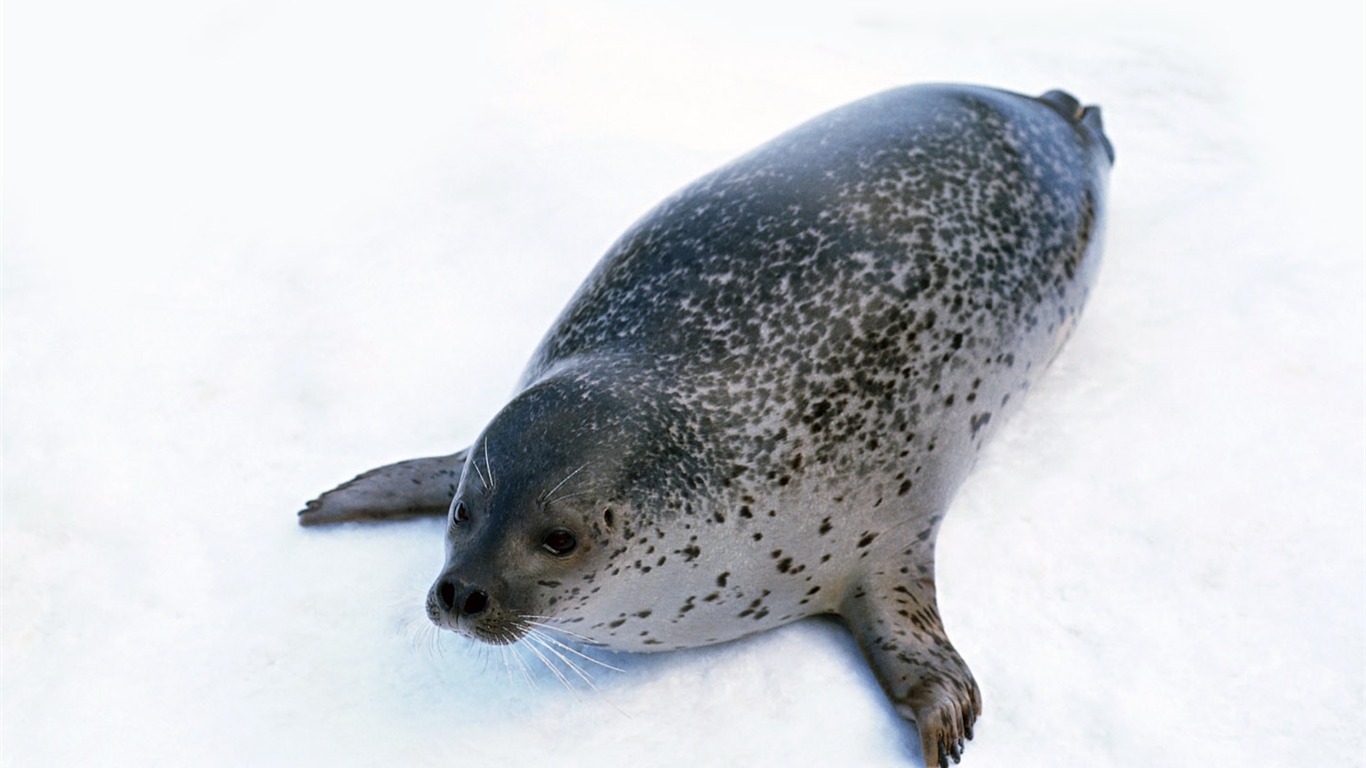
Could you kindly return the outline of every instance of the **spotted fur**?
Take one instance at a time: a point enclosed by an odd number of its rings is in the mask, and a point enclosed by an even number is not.
[[[649,213],[611,248],[534,353],[518,393],[468,452],[429,461],[432,477],[464,465],[451,513],[445,567],[427,603],[436,623],[491,642],[511,642],[525,634],[531,616],[613,649],[653,652],[726,641],[815,614],[838,613],[848,622],[894,706],[919,726],[927,764],[956,760],[981,706],[977,684],[945,635],[935,604],[933,546],[945,509],[987,438],[1014,409],[1066,340],[1085,303],[1099,259],[1106,179],[1113,155],[1096,110],[1056,91],[1037,98],[966,86],[914,86],[886,92],[816,118],[687,187]],[[345,487],[310,504],[305,522],[328,521],[328,509],[345,507]],[[576,538],[570,553],[544,552],[550,530]]]

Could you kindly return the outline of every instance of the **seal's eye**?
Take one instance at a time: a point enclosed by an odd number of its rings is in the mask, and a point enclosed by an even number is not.
[[[542,546],[545,550],[558,556],[564,556],[573,551],[577,543],[574,534],[565,528],[556,528],[547,533],[543,539]]]
[[[459,501],[454,505],[452,516],[454,522],[461,523],[466,522],[470,519],[468,511],[463,501]]]

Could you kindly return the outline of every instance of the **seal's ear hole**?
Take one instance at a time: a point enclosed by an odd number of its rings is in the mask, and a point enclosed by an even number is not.
[[[609,529],[614,527],[615,518],[613,510],[610,508],[605,508],[603,511],[603,520],[605,524]]]

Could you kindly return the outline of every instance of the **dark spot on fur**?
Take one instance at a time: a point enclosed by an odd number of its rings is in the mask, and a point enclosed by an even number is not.
[[[979,431],[990,422],[992,415],[990,412],[983,412],[972,417],[970,421],[972,435],[974,439]]]

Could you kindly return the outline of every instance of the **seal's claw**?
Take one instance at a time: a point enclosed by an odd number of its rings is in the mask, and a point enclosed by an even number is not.
[[[971,726],[977,715],[971,702],[971,693],[967,691],[950,691],[951,687],[936,682],[925,686],[929,691],[913,692],[909,698],[924,701],[918,704],[909,703],[899,708],[904,714],[909,708],[911,717],[916,722],[920,735],[922,752],[927,768],[941,768],[948,765],[950,760],[955,764],[960,763],[965,746],[965,741],[971,739]]]

